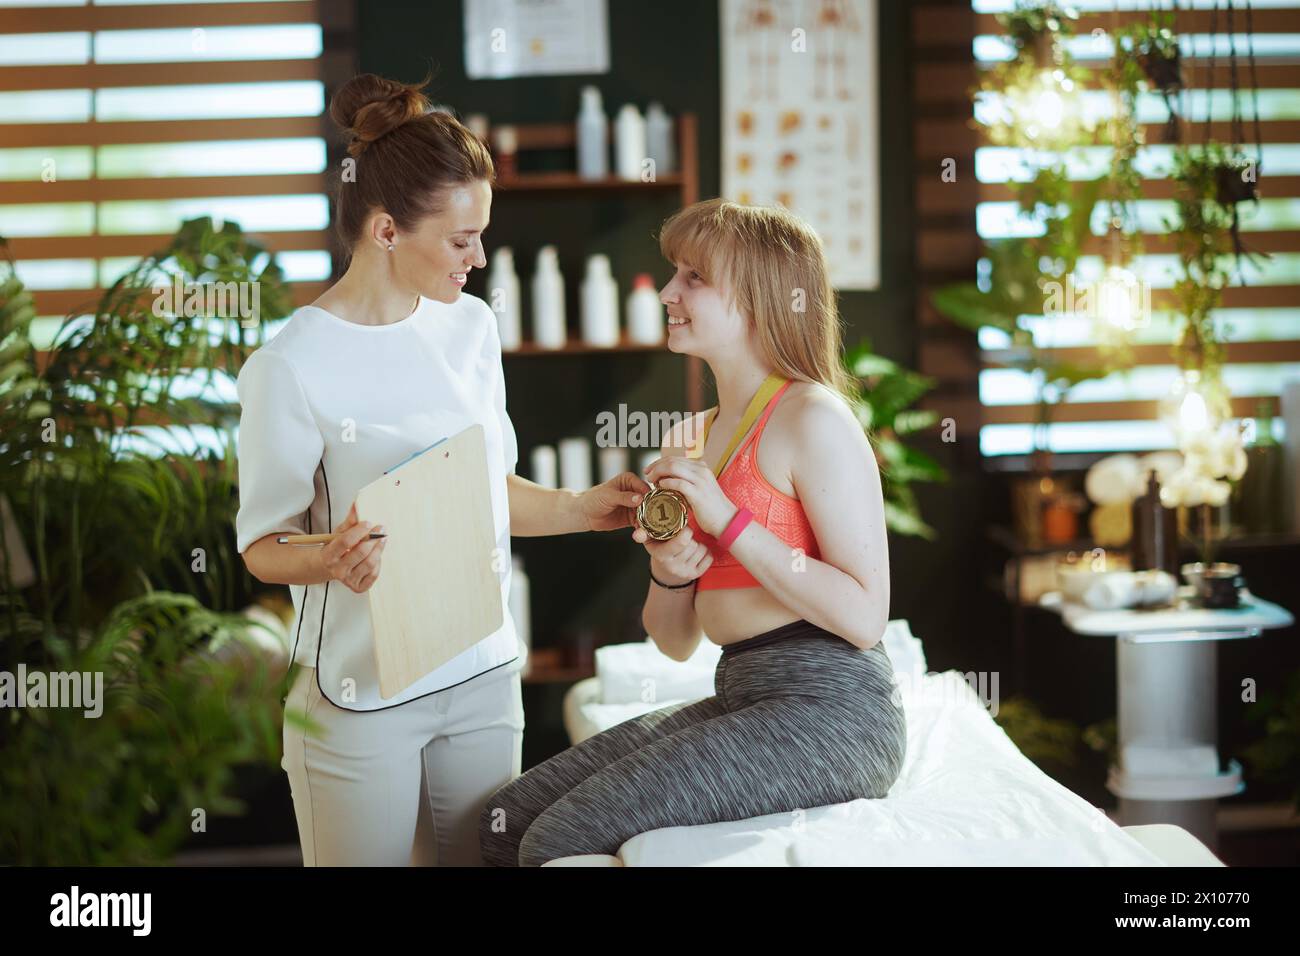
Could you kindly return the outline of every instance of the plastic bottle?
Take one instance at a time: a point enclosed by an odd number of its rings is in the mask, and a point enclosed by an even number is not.
[[[581,324],[583,341],[589,345],[611,347],[618,345],[619,340],[617,284],[612,276],[608,257],[603,254],[594,254],[589,256],[581,289]]]
[[[558,444],[559,474],[561,488],[584,492],[592,486],[592,469],[590,443],[586,437],[576,436],[561,439]]]
[[[647,154],[654,162],[656,175],[666,175],[676,172],[676,154],[675,133],[673,121],[659,102],[652,102],[648,108],[646,116],[646,130]]]
[[[616,169],[618,178],[629,181],[639,181],[642,176],[642,167],[647,156],[646,125],[638,109],[632,104],[625,104],[618,113],[615,130]]]
[[[576,134],[578,175],[585,179],[602,179],[608,177],[608,122],[603,110],[602,98],[599,89],[594,86],[584,86],[582,90],[581,108],[577,120]]]
[[[558,264],[558,253],[555,245],[547,245],[540,249],[537,256],[535,273],[532,279],[533,323],[534,339],[539,348],[557,349],[565,347],[566,337],[565,295],[564,280]]]
[[[514,621],[517,635],[524,649],[525,659],[520,675],[526,677],[531,667],[531,625],[530,582],[525,572],[523,560],[520,556],[512,556],[512,575],[508,599],[508,603],[511,616]]]
[[[633,289],[627,300],[627,322],[630,341],[640,344],[656,344],[664,341],[665,327],[664,311],[652,276],[646,272],[635,276]]]
[[[515,350],[521,346],[521,310],[520,285],[513,263],[513,254],[510,247],[500,247],[494,252],[488,280],[488,301],[497,317],[502,350]]]
[[[532,449],[530,460],[530,476],[532,481],[540,486],[553,489],[558,488],[558,459],[555,447],[543,445]]]
[[[599,474],[598,481],[603,483],[616,477],[623,472],[629,470],[629,458],[628,449],[620,446],[600,447],[597,456]]]
[[[512,125],[502,125],[495,128],[493,139],[495,147],[493,156],[498,176],[503,179],[514,178],[517,174],[517,129]]]

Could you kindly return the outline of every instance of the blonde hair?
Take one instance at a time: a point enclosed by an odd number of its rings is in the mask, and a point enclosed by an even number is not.
[[[730,290],[731,304],[749,319],[763,357],[774,370],[792,380],[821,383],[840,395],[852,409],[858,400],[856,382],[843,365],[842,325],[820,238],[808,224],[784,208],[743,205],[719,198],[695,203],[670,216],[660,232],[660,251],[669,261],[688,265],[717,286],[721,278]]]

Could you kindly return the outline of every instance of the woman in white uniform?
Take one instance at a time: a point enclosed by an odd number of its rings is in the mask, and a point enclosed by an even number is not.
[[[264,582],[290,585],[295,609],[292,659],[302,666],[286,704],[324,729],[318,735],[285,721],[283,766],[289,777],[306,865],[479,865],[478,817],[489,795],[520,774],[523,721],[520,675],[526,654],[507,608],[511,574],[510,537],[627,528],[647,483],[629,472],[583,493],[542,488],[513,474],[519,452],[506,406],[496,315],[483,300],[462,293],[468,272],[486,264],[480,236],[488,224],[494,168],[485,145],[449,114],[433,110],[418,88],[366,74],[349,81],[331,100],[330,116],[352,136],[339,188],[335,221],[352,256],[344,276],[311,305],[296,310],[278,334],[249,357],[237,378],[240,403],[238,548],[252,574]],[[505,620],[501,628],[390,699],[379,696],[366,593],[381,572],[384,540],[354,512],[356,492],[407,456],[475,423],[484,426]],[[340,535],[320,548],[277,544],[279,534],[329,531]]]

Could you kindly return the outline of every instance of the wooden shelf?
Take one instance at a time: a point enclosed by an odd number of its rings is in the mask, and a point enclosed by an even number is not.
[[[623,192],[631,193],[638,192],[660,193],[681,191],[684,181],[683,175],[674,173],[662,176],[650,182],[624,180],[614,177],[599,179],[585,179],[572,172],[542,172],[538,173],[525,173],[510,177],[499,177],[494,186],[501,192],[515,194],[534,192],[574,191]]]
[[[627,336],[623,334],[618,345],[612,346],[602,346],[589,344],[578,340],[568,340],[561,348],[545,348],[533,342],[525,342],[517,349],[503,349],[502,356],[534,356],[612,353],[650,353],[667,351],[666,340],[652,344],[637,343],[630,340]]]
[[[658,177],[654,182],[628,181],[612,176],[597,180],[582,179],[575,171],[525,172],[498,178],[496,185],[502,197],[541,194],[598,193],[611,197],[638,192],[658,196],[676,194],[682,208],[699,201],[698,136],[698,117],[686,111],[676,117],[678,171]],[[510,124],[515,130],[517,154],[540,150],[568,150],[576,147],[576,128],[573,122]],[[517,349],[503,351],[503,356],[586,355],[601,353],[649,353],[667,351],[666,341],[650,345],[629,342],[625,333],[616,347],[602,347],[571,340],[560,349],[544,349],[529,341]],[[704,379],[702,359],[686,356],[686,406],[691,411],[703,410]]]
[[[585,666],[566,664],[560,648],[530,649],[528,674],[521,679],[524,684],[540,684],[573,683],[595,676],[594,663]]]

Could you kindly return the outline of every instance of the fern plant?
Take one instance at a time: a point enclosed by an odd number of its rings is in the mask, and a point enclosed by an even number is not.
[[[938,412],[910,407],[935,386],[933,379],[907,369],[872,351],[870,341],[864,339],[845,356],[845,365],[860,387],[855,413],[871,439],[880,468],[887,527],[895,533],[933,539],[935,530],[923,520],[913,485],[918,482],[941,482],[949,479],[946,470],[928,455],[905,443],[903,439],[934,427],[939,419]]]
[[[229,432],[235,409],[203,396],[203,386],[234,374],[264,322],[289,313],[288,292],[273,258],[232,224],[187,221],[167,248],[141,261],[93,303],[64,320],[48,348],[38,348],[32,329],[36,309],[10,264],[0,266],[0,502],[8,501],[11,522],[0,537],[0,669],[103,675],[103,715],[89,718],[79,709],[28,707],[0,711],[0,864],[141,864],[166,860],[205,815],[238,809],[229,799],[232,766],[240,762],[277,760],[281,688],[255,652],[233,663],[225,652],[250,638],[253,621],[235,612],[248,603],[252,584],[231,542],[236,500]],[[179,278],[185,287],[205,288],[217,283],[254,283],[261,312],[249,323],[205,309],[159,308],[159,291]],[[225,451],[170,450],[150,429],[166,424],[199,447],[216,434]],[[30,582],[18,573],[30,563]]]

